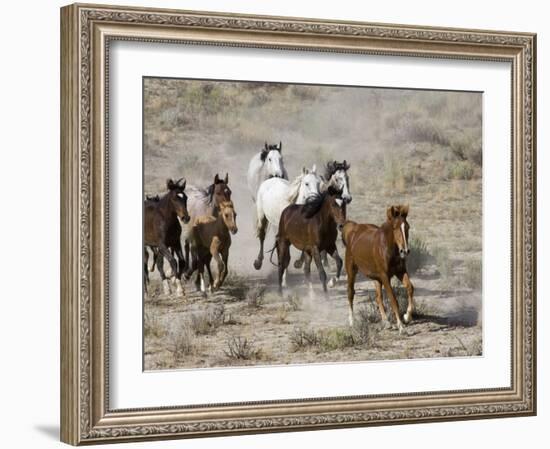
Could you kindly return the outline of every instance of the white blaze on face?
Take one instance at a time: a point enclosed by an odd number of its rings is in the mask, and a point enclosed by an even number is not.
[[[404,250],[407,254],[408,252],[408,245],[405,232],[405,223],[404,221],[401,225],[401,229],[403,237],[404,245]]]
[[[177,196],[182,199],[184,198],[184,194],[182,192],[178,192],[180,193],[177,193]]]
[[[283,177],[283,162],[281,153],[277,150],[271,150],[267,155],[266,160],[267,172],[269,176],[276,177]]]
[[[337,207],[342,207],[343,200],[338,198],[335,200],[337,205],[339,206]]]

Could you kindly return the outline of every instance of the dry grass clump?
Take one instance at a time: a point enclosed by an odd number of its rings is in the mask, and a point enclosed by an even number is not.
[[[482,263],[480,259],[472,259],[465,262],[465,271],[463,277],[464,284],[468,287],[472,289],[477,290],[481,289],[482,285]]]
[[[256,286],[249,289],[246,294],[246,300],[248,307],[256,309],[261,308],[264,303],[264,299],[265,301],[264,295],[266,288],[263,286]]]
[[[246,360],[257,359],[261,358],[262,351],[256,347],[254,342],[245,337],[232,335],[227,338],[226,343],[226,348],[223,353],[230,359],[235,360]]]
[[[144,327],[144,333],[145,337],[152,337],[161,338],[166,334],[166,330],[162,322],[159,317],[155,314],[151,312],[145,312],[143,325]]]
[[[302,306],[303,302],[301,297],[297,294],[293,293],[287,297],[287,302],[291,310],[296,311],[302,310]]]
[[[191,328],[195,335],[206,335],[215,333],[219,327],[226,323],[226,316],[225,307],[222,305],[217,305],[213,307],[210,307],[206,310],[202,312],[192,313],[189,318]]]
[[[176,363],[184,361],[187,356],[195,354],[198,349],[198,347],[195,334],[187,322],[182,325],[175,326],[168,332],[166,349],[171,353]]]
[[[228,292],[228,296],[233,297],[235,301],[242,301],[247,299],[247,295],[250,289],[250,281],[244,276],[239,275],[233,270],[229,270],[228,274],[224,282],[223,289]]]

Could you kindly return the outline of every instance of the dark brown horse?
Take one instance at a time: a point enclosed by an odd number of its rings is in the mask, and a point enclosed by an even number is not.
[[[232,201],[220,202],[218,217],[210,216],[197,217],[193,226],[193,239],[196,245],[197,257],[193,261],[193,265],[192,270],[198,269],[197,282],[198,286],[205,296],[206,290],[204,280],[204,270],[206,266],[209,275],[211,291],[221,287],[228,273],[228,263],[229,249],[231,245],[231,234],[236,234],[238,229],[236,223],[236,214]],[[217,279],[213,282],[210,264],[213,257],[216,262],[218,268]]]
[[[353,326],[353,303],[355,291],[354,287],[356,276],[359,270],[368,277],[374,280],[376,289],[376,299],[382,319],[388,321],[382,298],[382,285],[385,289],[400,332],[404,329],[399,313],[398,304],[390,282],[392,277],[396,276],[405,286],[408,296],[408,307],[403,319],[405,323],[411,322],[414,311],[413,293],[414,288],[410,280],[406,266],[406,258],[410,251],[408,246],[409,226],[407,219],[409,207],[400,205],[387,208],[387,221],[380,226],[369,224],[359,224],[352,221],[346,221],[342,231],[343,240],[346,247],[345,263],[348,279],[349,323]]]
[[[281,215],[276,242],[278,258],[279,290],[282,291],[284,277],[290,261],[290,245],[294,246],[299,250],[303,251],[305,259],[304,272],[307,281],[311,287],[310,269],[312,259],[315,261],[323,287],[323,291],[327,292],[327,277],[321,261],[321,252],[325,251],[333,256],[337,265],[337,274],[339,278],[342,267],[342,261],[336,249],[337,227],[345,222],[346,216],[346,205],[338,196],[338,192],[330,187],[325,193],[302,205],[293,204],[285,208]]]
[[[170,277],[175,279],[177,286],[177,291],[179,295],[183,294],[183,287],[181,283],[181,277],[185,268],[185,261],[181,245],[181,230],[180,219],[186,224],[190,219],[187,209],[187,197],[184,191],[186,183],[183,178],[175,182],[171,179],[167,180],[167,186],[168,192],[158,200],[145,200],[144,205],[144,270],[147,271],[148,253],[146,247],[150,247],[155,255],[157,267],[164,285],[165,294],[170,294],[170,285],[163,269],[163,259],[168,260],[171,268]],[[176,254],[177,260],[172,254],[172,250]]]

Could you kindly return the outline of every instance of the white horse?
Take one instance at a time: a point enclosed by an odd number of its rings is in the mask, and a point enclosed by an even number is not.
[[[315,164],[311,170],[303,168],[301,173],[292,183],[284,179],[278,178],[271,178],[264,181],[260,186],[257,193],[256,208],[256,226],[257,236],[260,241],[260,248],[258,256],[254,263],[254,267],[258,270],[261,268],[264,255],[264,242],[268,226],[271,225],[277,232],[282,211],[288,206],[292,204],[304,204],[308,199],[316,197],[320,194],[320,190],[322,179],[317,175]]]
[[[261,184],[266,180],[274,177],[288,180],[288,174],[284,166],[282,155],[282,142],[280,142],[278,146],[275,144],[273,145],[266,142],[264,148],[251,159],[248,170],[247,177],[248,186],[254,202],[256,202],[257,192]]]

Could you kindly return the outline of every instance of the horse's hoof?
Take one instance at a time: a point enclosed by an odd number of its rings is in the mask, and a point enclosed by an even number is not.
[[[301,268],[303,264],[301,260],[300,261],[299,259],[294,262],[294,268],[299,269]]]
[[[333,276],[333,279],[332,277],[328,283],[328,287],[330,288],[333,288],[336,284],[336,280]]]
[[[400,322],[398,322],[397,327],[398,327],[399,335],[404,335],[405,331],[403,324]]]
[[[408,312],[403,316],[403,320],[405,324],[410,324],[412,321],[412,312],[410,315]]]
[[[259,270],[260,269],[262,265],[262,261],[257,259],[257,260],[254,261],[253,265],[256,270]]]

